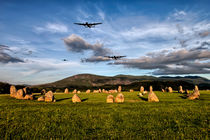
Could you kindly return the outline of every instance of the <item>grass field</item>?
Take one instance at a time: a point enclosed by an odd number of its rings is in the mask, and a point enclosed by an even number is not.
[[[95,93],[86,94],[84,93],[78,94],[84,102],[75,104],[70,101],[73,94],[65,94],[59,93],[55,94],[56,103],[49,103],[25,100],[17,100],[9,97],[9,95],[0,95],[0,139],[57,139],[55,138],[62,139],[112,139],[209,139],[209,135],[210,129],[209,125],[210,111],[210,91],[200,91],[201,95],[199,100],[192,101],[185,99],[180,93],[167,93],[155,92],[161,102],[157,103],[151,103],[147,102],[147,94],[143,98],[137,97],[137,92],[131,93],[127,92],[123,92],[125,99],[125,103],[121,104],[113,103],[115,104],[107,104],[106,101],[107,94]]]

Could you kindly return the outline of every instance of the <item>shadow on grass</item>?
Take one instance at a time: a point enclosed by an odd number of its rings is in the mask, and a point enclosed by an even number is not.
[[[185,99],[188,97],[186,96],[179,96],[180,98]]]
[[[83,102],[89,99],[87,98],[80,100]]]
[[[148,101],[148,99],[144,97],[140,97],[139,95],[139,99],[140,98],[144,101]]]
[[[67,98],[57,99],[56,102],[63,101],[64,100],[71,99],[71,97]]]

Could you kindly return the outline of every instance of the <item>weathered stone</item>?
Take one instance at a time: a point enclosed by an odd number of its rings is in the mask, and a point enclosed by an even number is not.
[[[82,93],[80,92],[82,91],[77,91],[78,94]]]
[[[107,91],[104,89],[102,89],[102,93],[105,93]]]
[[[165,92],[164,88],[163,90],[162,88],[162,92]]]
[[[24,87],[26,88],[23,88],[24,93],[29,95],[32,94],[30,88],[28,87]]]
[[[140,92],[143,93],[144,91],[144,87],[142,85],[140,88]]]
[[[25,95],[24,91],[22,90],[24,89],[19,89],[17,92],[16,99],[24,99]]]
[[[168,87],[168,92],[171,93],[173,92],[173,89],[170,87]]]
[[[99,91],[97,90],[93,90],[93,93],[99,93]]]
[[[52,91],[48,91],[45,95],[45,102],[53,102],[54,100],[54,96]]]
[[[64,92],[66,94],[70,93],[69,92],[68,88],[66,88]]]
[[[122,87],[120,86],[118,86],[118,92],[120,93],[122,89]]]
[[[26,94],[24,98],[24,99],[29,100],[33,100],[33,98],[34,100],[33,95]]]
[[[151,85],[150,87],[150,91],[148,95],[148,101],[151,102],[159,102],[159,100],[155,93],[154,94],[153,89]]]
[[[15,86],[11,85],[13,86],[10,86],[10,96],[12,97],[16,97],[17,90],[16,90]]]
[[[99,91],[99,93],[103,92],[100,90],[102,89],[97,90]]]
[[[74,103],[81,102],[81,101],[80,97],[76,94],[74,94],[72,98],[72,102]]]
[[[179,86],[179,93],[184,93],[184,90],[183,92],[182,86]]]
[[[85,91],[87,92],[85,93],[90,93],[92,91],[89,89]]]
[[[39,101],[45,101],[45,96],[42,96],[37,99]]]
[[[130,89],[130,92],[134,92],[134,90],[132,89]]]
[[[140,92],[139,95],[141,97],[144,95]]]
[[[113,103],[114,101],[114,96],[112,95],[108,95],[106,101],[108,103]]]
[[[115,101],[117,103],[123,103],[124,101],[124,95],[121,93],[120,93],[116,96]]]
[[[47,92],[45,91],[47,90],[43,89],[42,88],[41,95],[43,95]]]
[[[189,95],[188,99],[192,100],[197,99],[199,99],[200,95],[200,93],[197,85],[196,85],[194,90],[192,94],[190,95]]]
[[[72,93],[75,94],[77,93],[77,89],[74,89]]]

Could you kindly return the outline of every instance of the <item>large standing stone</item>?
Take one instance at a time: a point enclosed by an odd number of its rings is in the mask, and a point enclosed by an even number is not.
[[[123,103],[124,101],[124,95],[121,93],[120,93],[116,96],[115,101],[117,103]]]
[[[142,85],[140,88],[140,92],[143,93],[144,91],[144,87]]]
[[[17,90],[16,90],[15,86],[11,85],[13,86],[10,86],[10,96],[12,97],[16,97]]]
[[[24,99],[25,95],[23,89],[19,89],[17,92],[16,99]]]
[[[81,102],[81,101],[80,97],[76,94],[74,94],[72,98],[72,102],[74,103]]]
[[[197,85],[196,84],[194,91],[191,95],[189,95],[188,99],[192,100],[197,99],[199,99],[200,95],[200,93]]]
[[[114,101],[114,96],[112,95],[108,95],[106,101],[108,103],[113,103]]]
[[[148,95],[148,101],[151,102],[159,102],[159,100],[155,93],[154,94],[153,89],[151,85],[150,87],[150,91]]]
[[[77,91],[78,94],[82,93],[80,92],[82,91]]]
[[[183,92],[182,86],[179,86],[179,93],[184,93],[184,90]]]
[[[66,94],[70,93],[69,92],[68,88],[66,88],[64,92]]]
[[[99,91],[99,93],[103,92],[100,90],[102,89],[97,90]]]
[[[165,92],[164,88],[163,90],[162,88],[162,92]]]
[[[53,102],[54,100],[54,96],[52,91],[48,91],[45,95],[45,102]]]
[[[120,86],[118,86],[118,92],[120,93],[122,89],[122,87]]]

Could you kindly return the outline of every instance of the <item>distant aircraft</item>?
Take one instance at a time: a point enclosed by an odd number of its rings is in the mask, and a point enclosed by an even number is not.
[[[63,59],[63,61],[69,61],[67,59]]]
[[[73,24],[82,25],[86,27],[87,28],[91,28],[96,26],[94,25],[98,25],[103,23],[91,23],[85,22],[87,23],[75,23]]]
[[[127,56],[103,56],[109,58],[116,60]]]

